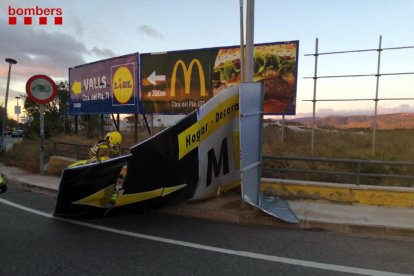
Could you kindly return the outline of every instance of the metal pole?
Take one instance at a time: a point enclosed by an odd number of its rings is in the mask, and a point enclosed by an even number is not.
[[[284,136],[285,120],[285,115],[282,115],[282,119],[281,130],[281,141],[283,144],[284,140]]]
[[[39,108],[40,118],[40,174],[43,175],[44,173],[44,152],[45,154],[44,141],[45,137],[44,132],[44,116],[45,106],[44,104],[40,104]]]
[[[138,141],[138,124],[137,126],[138,122],[138,113],[135,113],[134,116],[134,140],[136,144]]]
[[[78,124],[78,115],[75,115],[75,134],[78,135],[78,129],[79,131]]]
[[[5,143],[4,138],[6,125],[7,115],[7,107],[8,101],[9,87],[11,71],[12,64],[16,64],[18,62],[15,60],[10,58],[6,58],[5,61],[9,63],[8,77],[7,82],[5,100],[5,106],[3,112],[3,118],[1,136],[1,151],[4,152],[5,152]]]
[[[373,126],[372,155],[375,156],[376,138],[377,120],[378,104],[379,98],[378,100],[379,88],[380,66],[381,61],[381,57],[382,47],[381,49],[382,43],[382,36],[379,37],[379,41],[378,56],[377,70],[376,79],[376,93],[374,101],[375,103],[374,119]]]
[[[146,127],[147,127],[148,135],[151,136],[151,130],[145,114],[142,114],[142,116],[143,116]]]
[[[318,38],[316,38],[315,43],[315,55],[314,53],[315,58],[314,77],[313,76],[314,81],[313,98],[312,103],[313,101],[313,115],[311,140],[311,153],[313,156],[314,152],[314,136],[316,124],[316,102],[317,102],[316,98],[317,84],[317,80],[318,56]]]
[[[240,50],[241,76],[241,82],[244,82],[245,80],[245,63],[244,58],[245,54],[244,31],[244,25],[243,18],[244,14],[243,7],[243,1],[245,0],[240,0]]]
[[[120,129],[120,115],[121,114],[117,113],[117,130],[119,133]]]
[[[20,112],[19,105],[19,101],[20,97],[16,96],[18,97],[15,97],[17,102],[17,108],[16,112],[17,110],[16,116],[17,114],[17,125],[19,129],[19,116]]]
[[[254,0],[247,0],[246,17],[247,17],[246,22],[246,57],[245,55],[246,64],[245,81],[248,82],[252,82],[253,80],[254,62],[253,58],[254,48]]]
[[[105,135],[105,125],[104,114],[99,115],[101,116],[101,128],[100,126],[101,137],[104,137]]]

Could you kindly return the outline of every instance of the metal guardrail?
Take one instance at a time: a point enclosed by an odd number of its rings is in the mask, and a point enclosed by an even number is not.
[[[73,158],[80,160],[89,159],[88,154],[90,149],[93,145],[78,144],[65,142],[53,142],[53,155],[57,156],[61,156]],[[130,152],[130,148],[121,148],[122,154],[126,154]]]
[[[271,156],[263,155],[262,177],[271,177],[277,174],[279,178],[287,178],[292,179],[288,174],[295,174],[295,180],[310,180],[305,177],[298,179],[297,174],[306,175],[317,175],[350,177],[354,179],[354,184],[361,185],[361,178],[367,177],[376,178],[390,178],[404,180],[408,181],[412,180],[413,184],[409,184],[409,186],[414,186],[414,162],[394,161],[372,160],[347,159],[329,158],[294,157]],[[88,159],[89,148],[93,145],[88,145],[63,142],[53,142],[53,155],[69,157],[79,160]],[[412,175],[408,174],[384,173],[366,172],[366,165],[376,166],[380,171],[381,169],[390,171],[390,167],[412,167]],[[300,162],[307,163],[308,168],[313,164],[314,169],[294,167],[294,168],[281,165],[267,166],[271,165],[268,161],[280,162],[287,161],[290,165],[294,162]],[[327,163],[336,164],[335,169],[341,164],[346,166],[346,170],[341,171],[337,170],[322,170],[314,163]],[[129,154],[130,148],[122,148],[122,154]],[[406,184],[399,186],[407,186]]]
[[[264,161],[297,161],[311,163],[320,163],[343,164],[347,164],[347,171],[311,169],[274,167],[266,167],[267,162],[265,162],[261,170],[265,173],[281,173],[318,174],[342,176],[346,176],[354,178],[357,185],[361,184],[361,177],[382,178],[388,178],[410,180],[414,180],[414,175],[404,174],[386,173],[364,172],[364,166],[371,165],[376,166],[378,170],[389,170],[393,167],[410,167],[414,168],[414,162],[394,161],[372,160],[347,159],[327,158],[297,157],[266,156],[262,156]],[[352,166],[355,168],[350,170]]]

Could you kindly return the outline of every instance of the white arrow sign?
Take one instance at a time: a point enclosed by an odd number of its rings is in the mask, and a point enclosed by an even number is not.
[[[154,70],[153,73],[146,79],[149,81],[154,85],[156,85],[156,82],[159,81],[164,81],[166,80],[166,76],[164,75],[156,75],[156,73]]]

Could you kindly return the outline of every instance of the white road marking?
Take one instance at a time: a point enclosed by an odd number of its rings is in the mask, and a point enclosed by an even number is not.
[[[154,236],[127,231],[103,226],[88,223],[79,221],[56,217],[51,214],[26,207],[4,199],[0,198],[0,202],[27,212],[48,218],[86,227],[136,238],[144,239],[159,242],[186,247],[231,255],[256,259],[305,267],[327,270],[341,272],[364,275],[383,276],[409,276],[409,274],[403,274],[383,271],[367,269],[323,263],[302,260],[290,258],[281,257],[250,252],[233,250],[205,245],[182,241]]]

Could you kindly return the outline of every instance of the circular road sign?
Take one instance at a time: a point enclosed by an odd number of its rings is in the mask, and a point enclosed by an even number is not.
[[[49,77],[45,75],[34,75],[27,81],[26,86],[26,91],[30,99],[31,99],[37,103],[41,104],[45,104],[52,100],[57,95],[58,89],[54,81]]]

